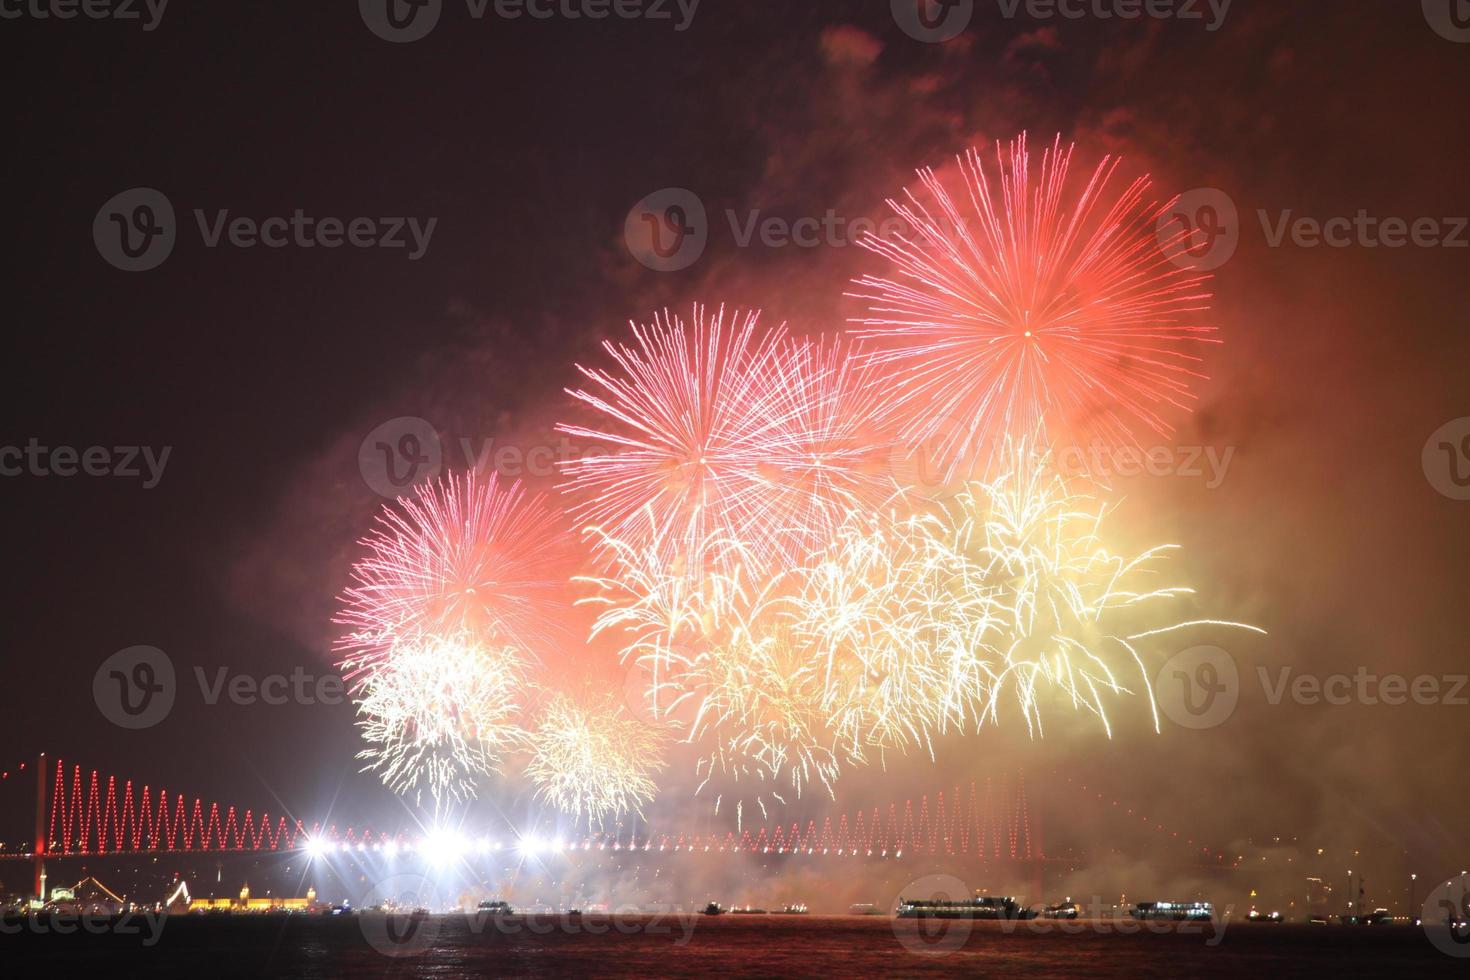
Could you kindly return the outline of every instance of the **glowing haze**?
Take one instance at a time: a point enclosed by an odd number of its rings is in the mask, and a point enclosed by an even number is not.
[[[1166,408],[1185,408],[1211,328],[1194,322],[1205,310],[1204,278],[1170,263],[1142,178],[1114,199],[1105,194],[1119,161],[1104,158],[1079,191],[1068,183],[1073,150],[1055,141],[1034,173],[1024,134],[998,153],[997,190],[973,149],[960,160],[974,214],[964,215],[932,171],[919,171],[930,205],[911,193],[895,209],[917,232],[863,240],[892,270],[856,281],[871,309],[847,338],[795,338],[752,313],[694,304],[687,318],[665,310],[603,345],[604,366],[577,366],[588,386],[567,391],[590,419],[557,428],[604,449],[565,461],[559,495],[580,530],[586,571],[573,579],[596,614],[586,637],[561,640],[564,651],[592,641],[648,682],[632,696],[647,718],[606,699],[572,698],[546,669],[525,668],[534,649],[550,649],[547,561],[572,543],[543,501],[472,477],[435,484],[383,510],[337,621],[352,628],[340,643],[358,687],[369,766],[400,792],[426,784],[437,799],[472,795],[524,733],[525,771],[540,799],[591,825],[635,815],[656,795],[665,746],[677,739],[694,749],[694,791],[743,819],[818,789],[831,797],[843,772],[912,752],[932,755],[934,740],[1017,717],[1037,737],[1045,708],[1091,713],[1110,737],[1108,702],[1130,695],[1158,728],[1146,640],[1187,628],[1238,624],[1181,615],[1189,588],[1156,579],[1169,544],[1122,555],[1104,539],[1106,510],[1052,467],[1051,439],[1078,434],[1133,444],[1136,424],[1163,433]],[[931,451],[944,483],[921,494],[894,479],[893,457]],[[515,726],[517,692],[528,683],[549,693],[528,733]]]

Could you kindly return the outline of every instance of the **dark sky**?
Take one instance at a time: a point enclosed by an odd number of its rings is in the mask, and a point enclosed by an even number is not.
[[[562,390],[601,340],[663,305],[703,300],[760,307],[801,334],[837,330],[856,310],[841,292],[873,259],[851,248],[738,248],[724,214],[880,216],[914,169],[1022,132],[1077,141],[1083,159],[1118,151],[1165,196],[1203,186],[1222,190],[1239,209],[1239,250],[1217,273],[1213,319],[1223,336],[1195,415],[1178,417],[1177,443],[1235,450],[1224,482],[1146,477],[1120,481],[1120,523],[1139,540],[1176,539],[1207,611],[1266,625],[1269,639],[1227,638],[1245,686],[1237,716],[1211,733],[1126,726],[1110,744],[1065,728],[1037,746],[1008,734],[1030,772],[1077,771],[1217,836],[1321,832],[1400,841],[1433,867],[1462,859],[1468,707],[1267,705],[1256,669],[1449,675],[1467,670],[1464,621],[1470,504],[1437,493],[1420,459],[1431,432],[1470,412],[1467,249],[1271,246],[1259,215],[1433,218],[1448,232],[1470,208],[1465,179],[1470,47],[1436,34],[1416,3],[1235,2],[1216,31],[1199,21],[1007,18],[983,1],[959,38],[924,44],[901,31],[885,1],[704,0],[686,31],[672,20],[476,20],[455,0],[423,41],[392,45],[371,34],[351,2],[175,3],[158,23],[24,18],[0,22],[7,85],[4,430],[0,445],[172,447],[162,480],[21,475],[0,479],[8,585],[0,595],[0,766],[46,751],[128,776],[255,807],[274,793],[296,811],[321,812],[342,785],[344,808],[383,809],[387,794],[355,769],[351,707],[204,706],[193,671],[330,672],[330,615],[360,534],[380,500],[358,473],[357,446],[374,427],[402,415],[429,418],[448,446],[492,437],[525,447],[569,408]],[[206,248],[192,213],[438,218],[426,255],[412,262],[404,249]],[[180,700],[166,722],[140,733],[110,726],[92,702],[92,674],[111,653],[139,643],[165,649],[181,674]],[[666,186],[693,189],[712,218],[708,251],[683,272],[646,270],[625,248],[622,223],[633,203]],[[103,261],[90,230],[102,203],[135,186],[160,189],[178,214],[178,243],[161,267],[129,274]],[[891,777],[895,795],[986,770],[962,747],[927,771]],[[853,783],[886,800],[885,777],[874,772]]]

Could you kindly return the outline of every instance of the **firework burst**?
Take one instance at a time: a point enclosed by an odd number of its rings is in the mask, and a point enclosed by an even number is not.
[[[473,798],[479,778],[498,771],[505,753],[521,745],[524,735],[517,721],[529,663],[512,648],[487,646],[471,633],[429,636],[395,645],[379,667],[362,682],[356,701],[362,735],[368,747],[358,755],[393,791],[420,800],[425,789],[437,803]]]
[[[578,367],[595,389],[568,392],[604,418],[603,428],[559,424],[560,432],[612,450],[565,462],[566,488],[584,498],[574,511],[579,518],[619,540],[645,544],[657,529],[671,529],[659,539],[672,550],[667,559],[683,556],[699,562],[698,546],[729,527],[757,528],[769,525],[764,507],[770,492],[760,470],[783,423],[775,394],[781,387],[773,376],[787,374],[778,355],[785,338],[784,327],[767,333],[758,330],[759,314],[708,310],[695,304],[690,325],[666,311],[647,326],[632,324],[635,345],[603,344],[619,371]]]
[[[792,341],[783,352],[772,418],[779,420],[759,470],[767,488],[763,505],[771,531],[770,547],[780,553],[782,570],[801,567],[813,553],[825,549],[850,513],[870,511],[896,490],[891,471],[892,438],[878,426],[885,392],[875,371],[854,358],[842,338]]]
[[[1166,409],[1191,407],[1193,384],[1201,378],[1199,344],[1218,342],[1194,319],[1207,307],[1206,276],[1175,265],[1169,257],[1189,244],[1187,231],[1165,236],[1156,230],[1169,205],[1148,200],[1149,179],[1140,177],[1116,197],[1108,194],[1119,160],[1105,157],[1084,182],[1069,181],[1073,150],[1056,139],[1035,170],[1024,133],[1004,150],[997,144],[994,180],[974,148],[957,160],[969,209],[965,211],[931,168],[918,171],[922,194],[905,190],[905,202],[888,201],[912,231],[883,238],[867,234],[859,243],[893,263],[896,275],[857,278],[852,295],[869,303],[868,315],[852,319],[868,363],[892,376],[892,406],[904,441],[933,453],[945,478],[982,473],[1005,434],[1047,431],[1051,438],[1135,445],[1140,429],[1169,434]]]
[[[666,765],[662,753],[668,738],[663,732],[632,717],[614,697],[599,694],[578,700],[562,693],[554,696],[540,715],[531,740],[532,754],[525,771],[536,787],[537,797],[579,820],[598,826],[630,814],[642,815],[642,807],[654,798],[658,788],[654,778]]]
[[[940,511],[941,519],[923,524],[960,595],[974,595],[973,602],[960,602],[959,609],[984,607],[991,618],[979,634],[970,614],[940,622],[950,644],[982,673],[973,689],[982,693],[977,718],[998,723],[1001,700],[1013,700],[1034,736],[1042,733],[1041,709],[1048,691],[1076,709],[1095,714],[1111,737],[1107,706],[1111,697],[1141,693],[1159,727],[1147,663],[1136,642],[1140,639],[1202,624],[1263,632],[1254,626],[1217,620],[1177,620],[1169,617],[1194,590],[1184,585],[1159,585],[1165,558],[1179,546],[1165,543],[1130,556],[1114,553],[1104,543],[1101,529],[1110,509],[1075,491],[1050,467],[1050,457],[1019,440],[1007,444],[1005,472],[994,480],[970,484]]]
[[[529,654],[554,644],[564,607],[558,569],[567,548],[557,518],[540,497],[529,497],[518,482],[505,486],[494,475],[484,481],[472,474],[419,487],[414,495],[386,505],[371,533],[360,542],[368,554],[353,566],[353,585],[341,596],[342,608],[333,621],[349,630],[337,643],[347,677],[357,680],[390,659],[396,646],[416,643],[419,638],[469,633],[485,642],[510,646]]]
[[[727,796],[736,801],[737,818],[742,818],[745,802],[752,799],[767,817],[767,796],[784,804],[788,792],[798,799],[814,781],[831,796],[844,760],[824,709],[824,683],[810,647],[796,639],[778,614],[762,622],[768,611],[761,610],[728,629],[728,638],[693,660],[687,667],[703,692],[688,740],[701,746],[702,756],[695,769],[701,780],[696,793],[715,783],[717,811]]]
[[[795,631],[811,648],[823,675],[823,706],[832,728],[850,753],[861,758],[869,747],[883,755],[919,746],[932,754],[932,737],[963,721],[980,691],[981,674],[974,653],[996,622],[990,590],[956,587],[957,577],[947,551],[934,546],[937,536],[923,517],[896,518],[891,512],[852,516],[837,533],[827,553],[803,572],[792,602]],[[962,634],[972,642],[955,642]]]

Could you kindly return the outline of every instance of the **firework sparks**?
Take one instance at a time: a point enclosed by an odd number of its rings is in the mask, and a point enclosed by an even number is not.
[[[1167,435],[1166,407],[1190,408],[1201,361],[1196,345],[1217,342],[1194,318],[1207,307],[1206,276],[1175,265],[1168,258],[1189,241],[1186,230],[1167,237],[1155,231],[1168,206],[1146,200],[1150,180],[1141,177],[1112,199],[1107,190],[1120,161],[1105,157],[1081,187],[1069,181],[1073,148],[1055,140],[1034,172],[1024,133],[997,154],[998,183],[994,183],[974,148],[957,160],[972,213],[967,215],[932,169],[918,171],[925,197],[906,190],[906,203],[888,202],[912,230],[911,235],[865,236],[859,243],[894,263],[896,277],[863,276],[849,295],[868,301],[869,315],[853,319],[868,362],[892,375],[894,412],[904,441],[935,453],[945,480],[982,470],[1005,435],[1049,430],[1051,437],[1134,445],[1140,427]]]
[[[811,554],[826,547],[849,513],[871,511],[896,489],[890,472],[892,440],[876,423],[886,394],[875,372],[854,358],[842,339],[794,340],[782,354],[787,378],[777,389],[778,409],[770,414],[783,423],[773,433],[765,460],[759,465],[769,491],[763,505],[774,531],[771,547],[781,552],[783,568],[799,567]]]
[[[579,701],[561,693],[552,698],[539,718],[532,738],[533,754],[524,771],[536,787],[536,797],[591,825],[602,825],[632,812],[642,816],[642,807],[657,795],[655,777],[666,765],[661,755],[668,737],[628,714],[612,696],[594,696]]]
[[[479,778],[498,770],[505,753],[521,744],[523,734],[517,722],[529,663],[511,648],[486,646],[470,633],[459,633],[444,637],[430,636],[395,645],[380,667],[367,676],[356,701],[362,735],[368,746],[359,756],[394,792],[420,800],[426,788],[437,803],[473,798]]]
[[[759,613],[729,630],[729,638],[695,659],[688,668],[700,681],[704,693],[688,739],[701,745],[704,753],[695,770],[701,780],[697,793],[713,782],[722,784],[716,810],[726,796],[737,797],[737,816],[748,798],[753,799],[767,817],[766,795],[784,804],[787,789],[799,799],[807,786],[816,781],[831,796],[843,762],[823,709],[823,679],[807,645],[798,642],[776,617],[762,624]]]
[[[730,313],[728,324],[724,307],[712,314],[698,304],[693,308],[692,327],[666,311],[647,326],[632,324],[635,346],[604,342],[620,373],[578,366],[595,389],[568,392],[606,418],[605,429],[561,424],[557,430],[615,450],[565,462],[566,489],[587,496],[574,513],[620,541],[646,541],[654,528],[674,528],[663,540],[678,555],[691,555],[699,545],[724,528],[764,524],[761,504],[768,495],[759,470],[782,423],[775,415],[773,374],[785,331],[758,332],[759,313]]]
[[[353,567],[353,585],[343,594],[341,611],[333,621],[350,631],[337,642],[347,677],[357,680],[390,658],[396,644],[426,636],[449,635],[467,631],[485,641],[532,653],[553,643],[558,633],[557,623],[564,610],[557,570],[566,545],[556,517],[540,497],[529,498],[519,482],[504,486],[494,475],[484,481],[469,473],[461,479],[433,483],[385,507],[371,533],[359,543],[369,552]]]
[[[695,568],[710,564],[702,545],[713,540],[738,539],[745,548],[740,560],[774,568],[795,565],[835,527],[844,513],[881,497],[886,478],[885,441],[876,434],[873,422],[881,395],[870,372],[851,360],[842,341],[788,341],[784,328],[759,332],[758,314],[714,313],[695,305],[691,325],[664,312],[649,326],[632,325],[636,346],[604,344],[620,371],[578,368],[597,387],[569,392],[606,419],[602,428],[561,424],[559,431],[615,449],[566,462],[567,488],[585,496],[575,513],[611,538],[640,548],[656,538],[666,550],[661,558]]]
[[[839,531],[830,550],[802,574],[802,583],[793,598],[795,630],[812,647],[824,677],[824,707],[842,743],[857,757],[871,746],[881,754],[917,745],[932,753],[932,737],[963,720],[977,693],[979,674],[971,653],[980,644],[952,642],[959,635],[982,639],[995,623],[990,591],[956,589],[947,553],[932,546],[936,538],[924,518],[895,519],[892,514],[854,515]]]
[[[944,519],[923,526],[939,533],[935,540],[965,592],[980,590],[987,609],[998,613],[997,631],[976,641],[967,616],[945,626],[956,633],[954,643],[971,651],[985,677],[976,688],[985,692],[978,716],[981,721],[998,722],[1000,700],[1012,696],[1033,735],[1041,733],[1042,692],[1052,688],[1075,708],[1095,714],[1111,737],[1107,698],[1136,693],[1123,683],[1133,676],[1159,727],[1147,663],[1136,641],[1202,624],[1264,632],[1255,627],[1221,620],[1193,620],[1157,625],[1159,617],[1195,591],[1187,586],[1156,585],[1163,559],[1179,546],[1162,544],[1130,557],[1110,552],[1100,534],[1109,509],[1074,491],[1050,466],[1050,457],[1020,441],[1008,446],[1009,469],[993,481],[971,484],[943,509]]]

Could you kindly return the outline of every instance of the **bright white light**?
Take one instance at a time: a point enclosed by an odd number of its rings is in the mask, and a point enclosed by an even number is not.
[[[304,849],[309,859],[314,860],[321,858],[325,853],[324,843],[314,838],[308,838],[304,845]]]
[[[386,853],[389,857],[393,857],[398,853],[399,847],[397,841],[389,841],[386,845],[384,849]]]
[[[524,857],[528,857],[536,855],[542,848],[542,842],[533,835],[529,835],[521,838],[517,845],[518,852]]]
[[[421,844],[419,850],[431,864],[438,865],[449,864],[463,855],[468,848],[467,841],[455,833],[441,829],[434,829]]]

